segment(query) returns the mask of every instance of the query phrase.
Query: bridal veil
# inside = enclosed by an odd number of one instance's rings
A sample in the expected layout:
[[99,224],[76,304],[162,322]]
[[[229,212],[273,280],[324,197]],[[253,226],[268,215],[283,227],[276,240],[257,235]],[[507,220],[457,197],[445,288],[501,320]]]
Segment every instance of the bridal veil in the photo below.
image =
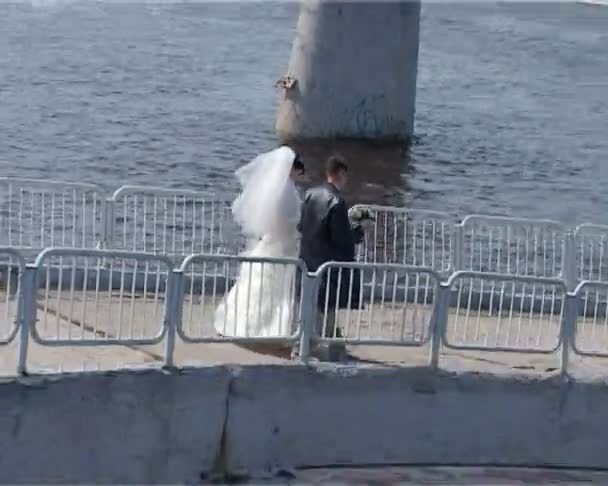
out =
[[234,219],[241,227],[246,236],[258,238],[275,233],[285,221],[297,221],[300,209],[300,202],[293,183],[290,178],[290,174],[296,155],[292,149],[287,146],[283,146],[258,156],[245,166],[236,171],[236,175],[242,187],[242,192],[234,202],[232,208]]

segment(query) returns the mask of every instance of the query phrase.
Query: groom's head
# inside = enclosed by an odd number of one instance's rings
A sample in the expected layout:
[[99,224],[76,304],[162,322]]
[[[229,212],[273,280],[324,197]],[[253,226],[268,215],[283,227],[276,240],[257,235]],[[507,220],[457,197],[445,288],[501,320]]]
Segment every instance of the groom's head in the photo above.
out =
[[342,190],[346,185],[348,177],[348,165],[343,157],[336,155],[328,157],[325,169],[327,182],[333,184],[337,189]]

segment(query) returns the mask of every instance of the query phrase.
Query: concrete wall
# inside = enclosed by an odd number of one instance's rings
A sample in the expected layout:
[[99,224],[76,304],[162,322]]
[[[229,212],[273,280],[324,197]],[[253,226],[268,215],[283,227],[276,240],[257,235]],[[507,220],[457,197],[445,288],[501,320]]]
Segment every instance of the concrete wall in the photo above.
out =
[[276,129],[279,136],[286,141],[313,138],[345,138],[407,141],[413,134],[419,42],[420,0],[381,2],[372,1],[340,2],[324,0],[303,0],[288,71],[297,81],[295,88],[284,91],[280,100]]
[[345,377],[335,372],[318,373],[285,368],[273,370],[246,370],[234,386],[228,423],[229,463],[233,470],[252,470],[261,465],[276,466],[282,465],[309,466],[340,464],[373,464],[400,463],[550,465],[608,467],[608,459],[602,446],[608,433],[608,388],[603,384],[575,384],[563,388],[555,381],[527,381],[475,375],[433,375],[425,369],[380,370],[361,372]]
[[52,379],[29,378],[0,384],[0,483],[117,483],[140,482],[145,483],[197,481],[201,471],[210,469],[217,454],[225,416],[225,405],[230,375],[222,368],[206,368],[193,373],[129,372],[118,374],[95,374],[64,376]]
[[572,383],[564,386],[555,378],[540,380],[472,374],[433,374],[427,369],[368,369],[310,368],[295,366],[216,367],[167,372],[157,371],[78,375],[49,379],[31,378],[3,383],[0,388],[0,482],[194,482],[217,466],[232,473],[259,475],[277,468],[348,464],[400,464],[409,463],[543,465],[608,467],[608,457],[603,446],[608,435],[608,389],[604,383]]

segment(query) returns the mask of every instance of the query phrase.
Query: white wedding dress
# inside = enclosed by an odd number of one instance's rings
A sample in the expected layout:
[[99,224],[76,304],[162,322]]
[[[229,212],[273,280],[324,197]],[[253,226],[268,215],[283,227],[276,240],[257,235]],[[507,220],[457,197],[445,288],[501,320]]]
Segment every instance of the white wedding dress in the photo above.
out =
[[[295,154],[289,147],[283,147],[259,156],[236,173],[244,189],[233,205],[233,215],[245,234],[256,243],[244,256],[252,258],[297,258],[298,250],[297,225],[300,217],[301,199],[290,176]],[[223,301],[216,309],[214,323],[217,334],[228,337],[279,337],[291,335],[293,331],[296,271],[294,265],[253,262],[244,262],[240,265],[238,278]]]

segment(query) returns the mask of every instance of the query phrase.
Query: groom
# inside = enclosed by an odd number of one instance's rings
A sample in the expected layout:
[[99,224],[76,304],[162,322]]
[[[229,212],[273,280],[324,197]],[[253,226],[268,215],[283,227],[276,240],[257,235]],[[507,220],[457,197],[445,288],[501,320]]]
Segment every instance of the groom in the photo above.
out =
[[[326,161],[325,172],[325,183],[307,191],[304,198],[299,229],[301,234],[300,257],[306,264],[308,271],[315,272],[322,264],[330,261],[341,262],[353,262],[355,258],[356,246],[363,238],[363,232],[359,226],[353,229],[349,220],[347,205],[340,192],[346,185],[348,178],[348,166],[345,160],[338,156],[332,156]],[[343,270],[339,279],[339,272],[334,269],[328,279],[325,271],[319,294],[319,320],[316,331],[326,337],[341,337],[340,329],[334,329],[336,320],[335,309],[358,305],[360,288],[359,272],[352,272],[354,279],[350,284],[351,270]],[[323,315],[327,305],[327,315]]]

